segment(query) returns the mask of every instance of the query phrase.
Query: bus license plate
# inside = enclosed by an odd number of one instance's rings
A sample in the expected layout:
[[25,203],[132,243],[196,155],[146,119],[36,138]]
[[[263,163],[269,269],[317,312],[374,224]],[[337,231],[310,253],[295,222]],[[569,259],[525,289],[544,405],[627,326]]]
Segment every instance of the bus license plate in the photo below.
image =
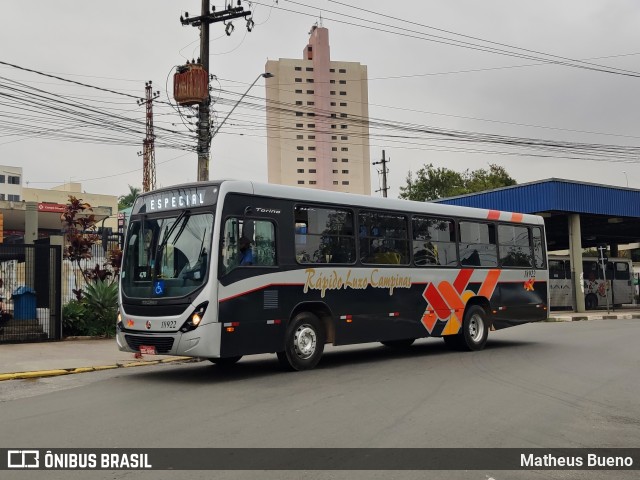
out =
[[141,345],[139,348],[140,354],[156,355],[156,350],[155,346],[149,346]]

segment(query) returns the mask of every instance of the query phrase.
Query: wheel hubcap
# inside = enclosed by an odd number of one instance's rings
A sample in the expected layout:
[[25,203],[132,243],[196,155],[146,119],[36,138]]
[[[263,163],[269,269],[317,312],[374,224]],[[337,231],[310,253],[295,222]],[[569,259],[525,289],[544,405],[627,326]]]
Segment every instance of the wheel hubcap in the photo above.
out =
[[475,343],[479,342],[482,338],[484,333],[484,324],[480,316],[476,314],[471,317],[469,324],[469,334],[473,342]]
[[316,350],[317,338],[315,330],[310,326],[305,324],[300,326],[296,331],[294,337],[294,348],[297,356],[302,359],[306,359],[312,356]]

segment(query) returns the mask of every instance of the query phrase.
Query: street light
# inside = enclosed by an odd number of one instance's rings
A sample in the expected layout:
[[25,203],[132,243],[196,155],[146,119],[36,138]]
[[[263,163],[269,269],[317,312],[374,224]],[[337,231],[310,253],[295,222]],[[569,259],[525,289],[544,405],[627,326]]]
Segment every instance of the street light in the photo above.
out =
[[625,175],[626,180],[626,184],[627,188],[629,186],[628,182],[628,178],[627,173],[626,171],[621,172]]
[[238,105],[244,98],[248,94],[251,89],[261,77],[264,78],[271,78],[275,76],[272,73],[266,72],[260,74],[251,84],[245,92],[235,104],[222,121],[217,127],[212,134],[212,138],[215,137],[220,129],[224,124]]

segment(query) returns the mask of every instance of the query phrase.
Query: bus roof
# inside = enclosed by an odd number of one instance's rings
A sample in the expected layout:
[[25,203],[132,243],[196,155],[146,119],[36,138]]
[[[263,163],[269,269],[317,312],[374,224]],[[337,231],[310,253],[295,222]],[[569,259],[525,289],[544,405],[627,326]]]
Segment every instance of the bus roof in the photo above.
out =
[[201,188],[215,185],[220,187],[220,194],[235,193],[255,194],[269,197],[312,202],[368,208],[386,209],[404,212],[422,213],[443,216],[464,217],[485,220],[497,220],[511,222],[543,225],[544,221],[542,217],[535,215],[475,208],[437,203],[375,197],[364,195],[298,187],[239,180],[218,180],[220,181],[197,182],[166,187],[139,195],[142,197],[168,191],[183,190],[197,187]]

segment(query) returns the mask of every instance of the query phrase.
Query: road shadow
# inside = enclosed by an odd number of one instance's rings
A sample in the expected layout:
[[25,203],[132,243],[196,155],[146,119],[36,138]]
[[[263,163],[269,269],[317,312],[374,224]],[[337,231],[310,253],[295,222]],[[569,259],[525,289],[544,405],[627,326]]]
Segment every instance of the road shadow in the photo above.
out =
[[[213,364],[207,360],[167,364],[151,369],[146,369],[126,377],[132,381],[174,382],[189,383],[223,383],[240,382],[250,379],[257,379],[271,376],[296,375],[297,372],[288,371],[281,366],[275,355],[263,354],[243,357],[236,365],[224,366]],[[313,370],[318,372],[337,371],[364,365],[376,365],[381,363],[409,361],[418,358],[440,362],[443,358],[452,359],[469,355],[482,355],[484,352],[463,352],[450,350],[441,339],[420,339],[409,348],[391,348],[375,343],[348,346],[343,348],[328,346],[318,366]],[[537,342],[489,339],[485,348],[486,351],[498,351],[535,345]]]

